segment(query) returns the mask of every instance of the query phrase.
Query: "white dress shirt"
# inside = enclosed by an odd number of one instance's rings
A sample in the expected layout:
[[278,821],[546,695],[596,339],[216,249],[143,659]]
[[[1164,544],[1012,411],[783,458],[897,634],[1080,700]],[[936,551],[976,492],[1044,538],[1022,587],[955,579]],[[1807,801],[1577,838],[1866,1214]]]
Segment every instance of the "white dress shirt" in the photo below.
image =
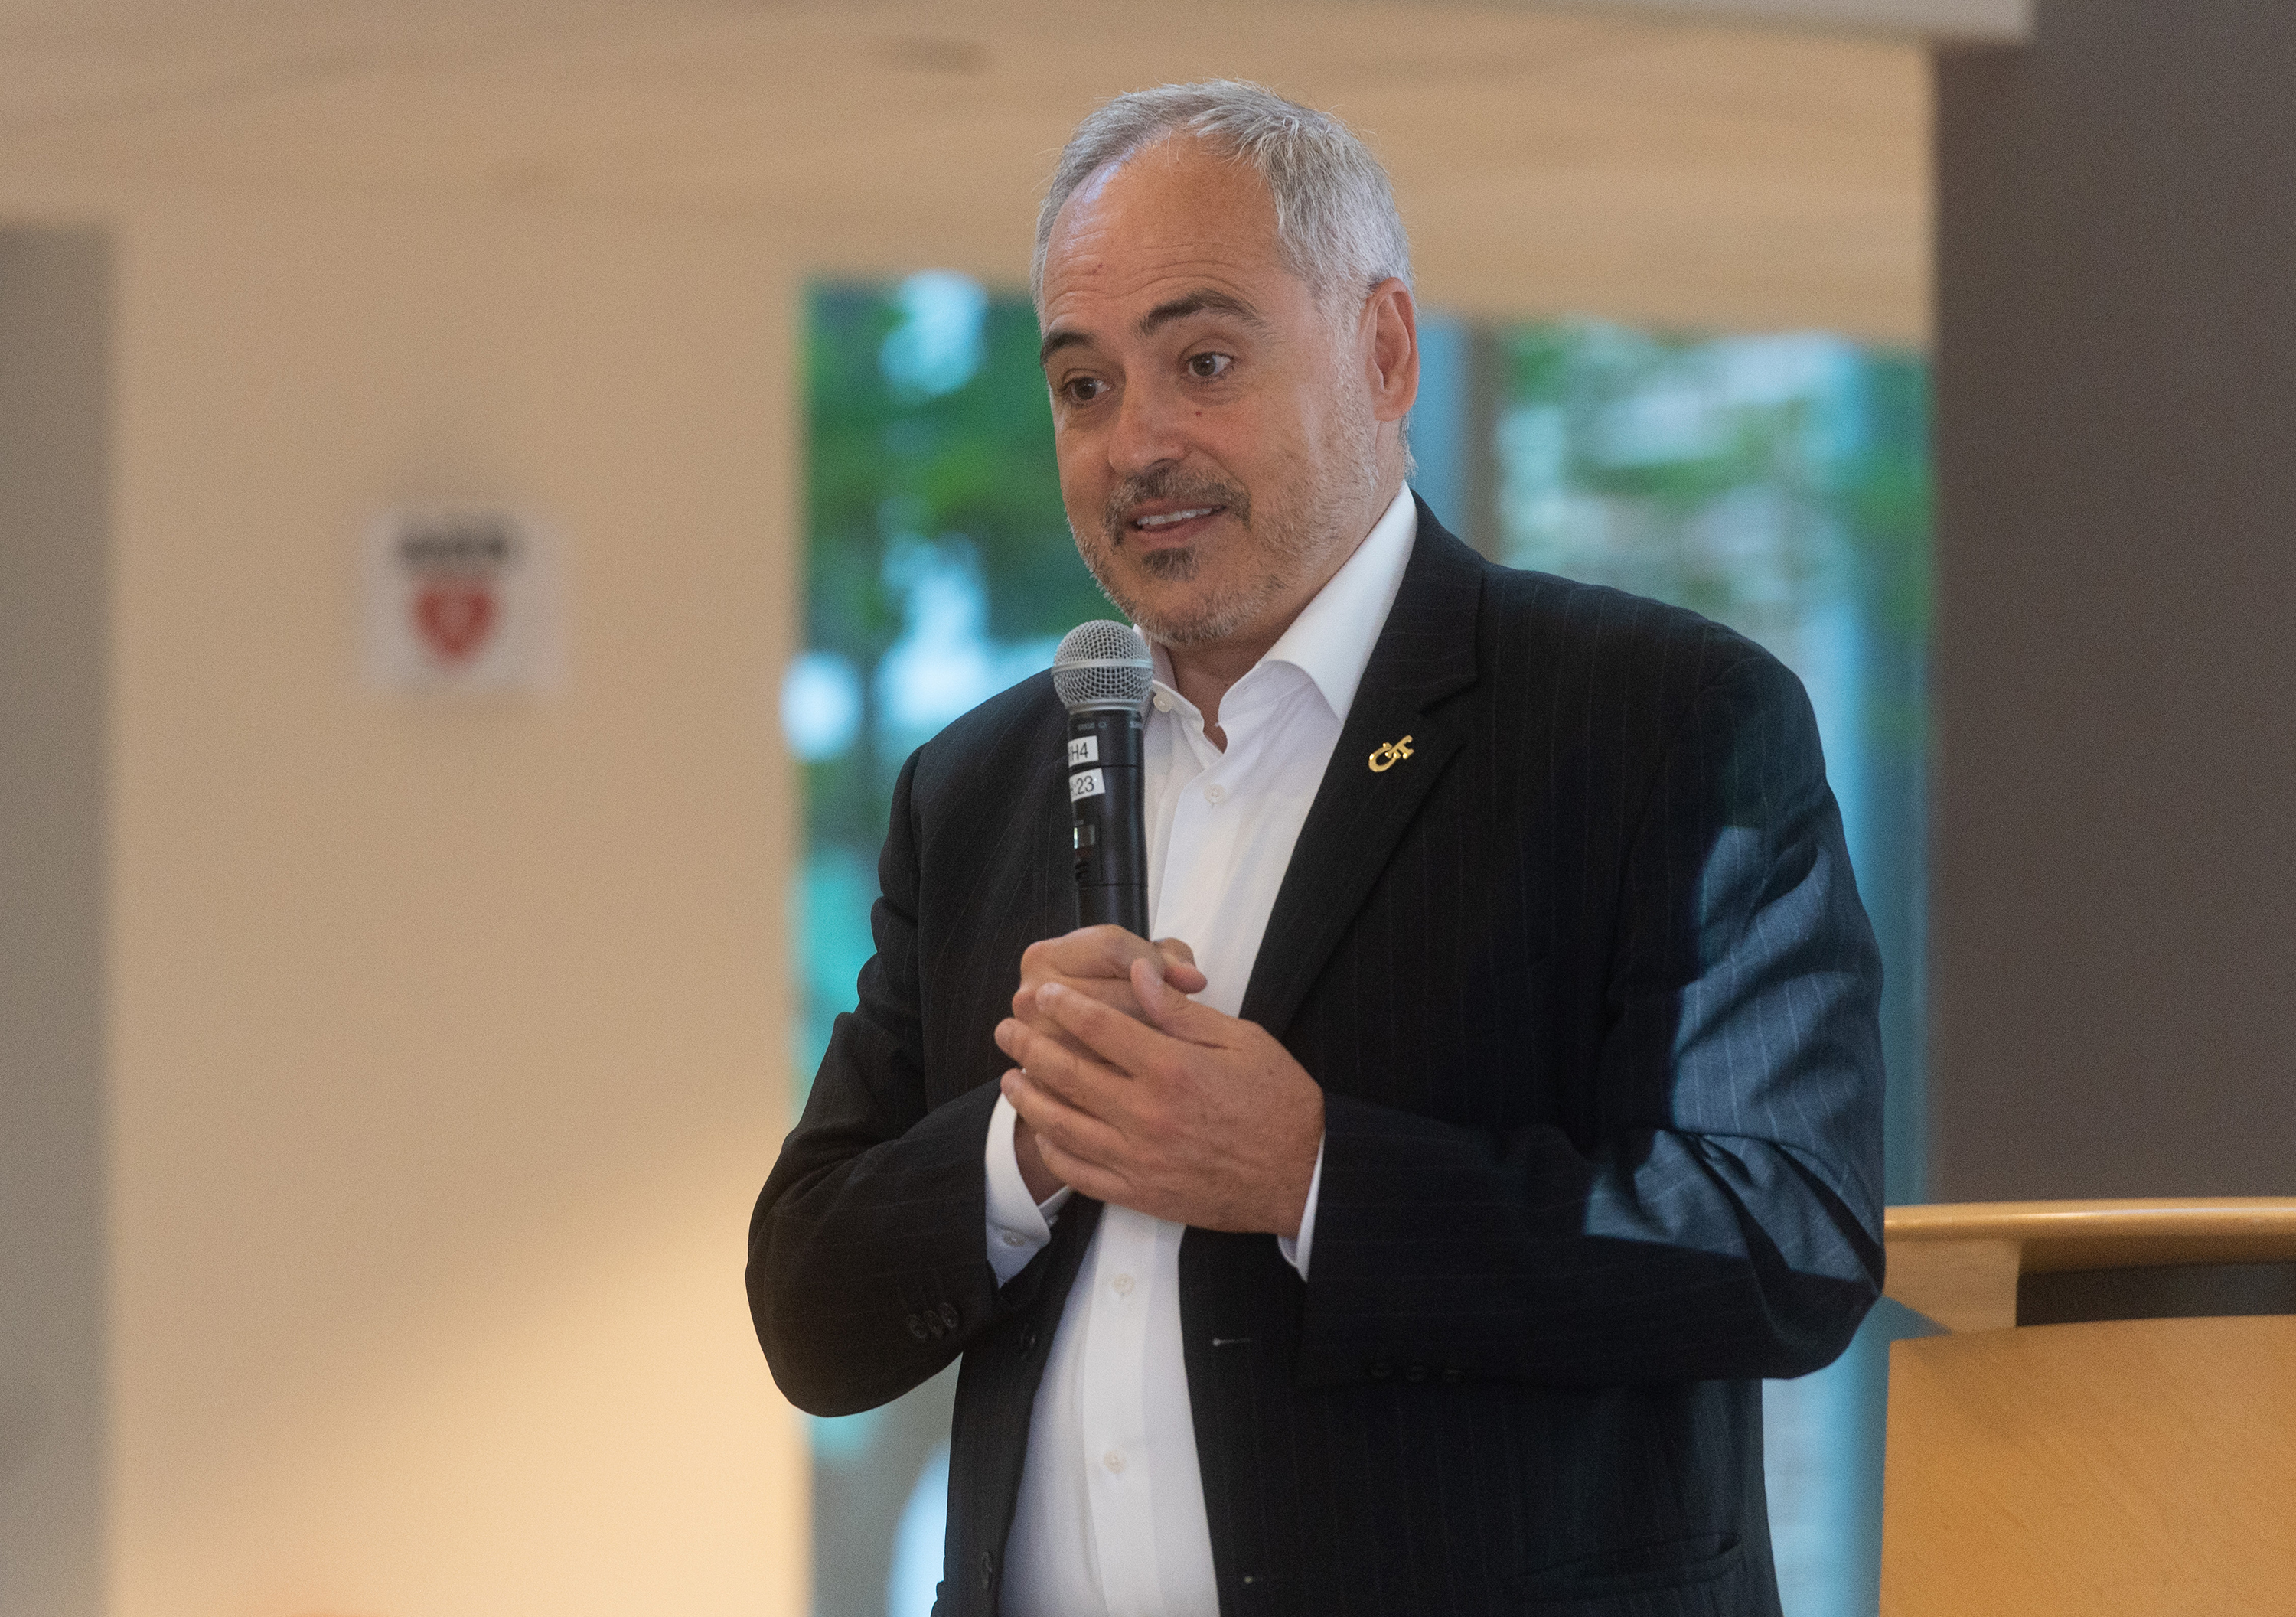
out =
[[[1108,1205],[1066,1301],[1035,1401],[1016,1512],[1006,1548],[1001,1605],[1004,1617],[1217,1617],[1218,1596],[1181,1343],[1177,1260],[1184,1226]],[[1414,543],[1416,511],[1406,488],[1278,641],[1220,700],[1225,751],[1206,737],[1201,713],[1173,688],[1161,647],[1144,734],[1144,792],[1152,933],[1188,941],[1209,983],[1196,999],[1231,1015],[1238,1014],[1278,889]],[[1029,1196],[1013,1153],[1014,1111],[1000,1097],[986,1139],[988,1257],[1001,1284],[1017,1274],[1046,1242],[1067,1189],[1039,1205]],[[1281,1247],[1305,1278],[1323,1168],[1320,1149],[1299,1235]]]

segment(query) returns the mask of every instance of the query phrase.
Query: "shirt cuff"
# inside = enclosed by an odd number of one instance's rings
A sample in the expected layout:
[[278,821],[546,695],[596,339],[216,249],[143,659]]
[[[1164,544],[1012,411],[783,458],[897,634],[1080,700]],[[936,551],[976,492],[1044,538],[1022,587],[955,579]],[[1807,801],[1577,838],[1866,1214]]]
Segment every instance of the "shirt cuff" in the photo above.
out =
[[1040,1204],[1030,1196],[1018,1164],[1013,1141],[1017,1113],[1008,1098],[1000,1095],[989,1121],[985,1149],[988,1259],[1000,1286],[1011,1281],[1051,1239],[1050,1220],[1068,1200],[1072,1191],[1064,1186]]
[[1300,1228],[1296,1238],[1278,1237],[1279,1251],[1304,1281],[1308,1278],[1314,1226],[1319,1201],[1321,1175],[1324,1163],[1324,1142],[1319,1139],[1318,1151],[1302,1213]]

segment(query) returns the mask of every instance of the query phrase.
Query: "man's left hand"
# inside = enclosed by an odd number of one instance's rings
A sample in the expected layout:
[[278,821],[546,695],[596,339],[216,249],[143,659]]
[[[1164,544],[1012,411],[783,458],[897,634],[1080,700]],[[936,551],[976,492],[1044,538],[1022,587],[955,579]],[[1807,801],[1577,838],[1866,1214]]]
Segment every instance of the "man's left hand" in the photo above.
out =
[[1037,1007],[1070,1043],[1012,1018],[999,1024],[996,1041],[1018,1066],[1003,1078],[1003,1091],[1035,1133],[1047,1167],[1085,1195],[1169,1220],[1214,1230],[1298,1235],[1324,1129],[1323,1090],[1279,1043],[1259,1026],[1201,1005],[1168,986],[1146,960],[1131,966],[1132,984],[1144,1022],[1055,982],[1037,989]]

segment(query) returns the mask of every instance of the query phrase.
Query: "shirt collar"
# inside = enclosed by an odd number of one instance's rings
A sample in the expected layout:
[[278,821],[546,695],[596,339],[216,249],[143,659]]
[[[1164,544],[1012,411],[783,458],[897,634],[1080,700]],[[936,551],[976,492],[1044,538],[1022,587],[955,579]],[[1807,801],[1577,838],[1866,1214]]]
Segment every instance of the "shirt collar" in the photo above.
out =
[[[1349,557],[1305,607],[1256,667],[1273,662],[1289,663],[1306,674],[1343,722],[1400,584],[1416,538],[1416,507],[1411,488],[1405,485]],[[1177,703],[1188,706],[1172,685],[1169,655],[1162,645],[1151,643],[1156,688]]]
[[1289,662],[1303,670],[1316,685],[1335,715],[1344,720],[1400,583],[1415,540],[1417,511],[1410,488],[1405,486],[1349,559],[1301,612],[1262,661]]

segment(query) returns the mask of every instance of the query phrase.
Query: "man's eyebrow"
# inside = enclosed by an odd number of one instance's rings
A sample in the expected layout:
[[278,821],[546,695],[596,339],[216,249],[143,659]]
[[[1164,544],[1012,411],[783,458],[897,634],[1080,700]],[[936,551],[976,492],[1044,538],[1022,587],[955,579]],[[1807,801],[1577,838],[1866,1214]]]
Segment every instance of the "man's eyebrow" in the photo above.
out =
[[1234,296],[1211,289],[1201,289],[1155,307],[1140,319],[1138,329],[1143,335],[1151,334],[1161,325],[1201,313],[1213,312],[1232,315],[1254,328],[1265,327],[1265,319],[1251,305]]
[[1067,348],[1089,344],[1090,339],[1081,331],[1071,328],[1050,332],[1041,341],[1039,354],[1039,365],[1041,369],[1054,353]]
[[[1137,330],[1147,336],[1167,324],[1202,313],[1221,313],[1230,315],[1255,328],[1264,329],[1267,323],[1256,308],[1240,298],[1211,289],[1201,289],[1155,307],[1141,318]],[[1085,332],[1072,328],[1053,332],[1045,337],[1038,350],[1040,369],[1054,354],[1067,348],[1089,345],[1092,340]]]

